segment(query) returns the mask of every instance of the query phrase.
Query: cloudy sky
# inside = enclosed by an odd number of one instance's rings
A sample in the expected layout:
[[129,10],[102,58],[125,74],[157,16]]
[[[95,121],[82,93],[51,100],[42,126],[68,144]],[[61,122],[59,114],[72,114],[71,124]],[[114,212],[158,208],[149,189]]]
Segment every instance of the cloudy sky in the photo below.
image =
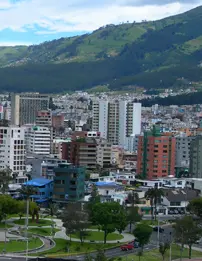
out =
[[202,4],[202,0],[118,0],[0,0],[0,45],[36,44],[45,41],[55,39],[60,37],[76,35],[92,31],[106,24],[117,24],[121,22],[131,21],[140,21],[144,19],[149,20],[154,20],[186,11]]

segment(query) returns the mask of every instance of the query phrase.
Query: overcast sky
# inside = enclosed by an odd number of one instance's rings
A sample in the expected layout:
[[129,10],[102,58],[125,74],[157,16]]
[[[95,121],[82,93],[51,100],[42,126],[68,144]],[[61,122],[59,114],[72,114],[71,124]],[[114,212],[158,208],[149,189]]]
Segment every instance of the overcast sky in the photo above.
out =
[[92,31],[106,24],[117,24],[128,21],[154,20],[184,12],[202,4],[202,0],[183,0],[179,1],[171,0],[0,0],[0,45],[36,44],[45,41],[55,39],[61,37],[76,35]]

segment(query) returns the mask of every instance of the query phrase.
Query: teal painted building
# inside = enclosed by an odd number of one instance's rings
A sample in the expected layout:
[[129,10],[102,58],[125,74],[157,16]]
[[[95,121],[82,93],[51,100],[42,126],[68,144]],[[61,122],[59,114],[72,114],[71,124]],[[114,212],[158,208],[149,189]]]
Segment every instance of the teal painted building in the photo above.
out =
[[67,163],[61,163],[55,169],[55,173],[53,191],[53,201],[58,202],[64,203],[70,201],[78,201],[84,198],[85,188],[85,168],[81,167],[77,167],[71,164]]

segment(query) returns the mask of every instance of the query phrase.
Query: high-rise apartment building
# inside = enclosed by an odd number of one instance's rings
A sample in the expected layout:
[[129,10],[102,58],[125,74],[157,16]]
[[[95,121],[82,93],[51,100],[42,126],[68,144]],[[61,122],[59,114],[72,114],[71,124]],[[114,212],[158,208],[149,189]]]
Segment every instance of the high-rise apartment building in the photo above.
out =
[[176,138],[167,136],[162,136],[159,129],[155,125],[151,131],[146,131],[143,136],[139,136],[138,148],[137,169],[137,174],[141,176],[146,179],[155,179],[160,177],[175,176],[175,156]]
[[202,136],[197,136],[195,140],[191,143],[190,156],[190,165],[189,172],[192,177],[197,178],[202,178]]
[[112,151],[112,147],[111,143],[107,142],[106,140],[100,139],[96,141],[98,142],[97,143],[96,160],[97,164],[103,168],[103,167],[109,167],[110,163],[111,165]]
[[12,172],[21,176],[22,176],[25,171],[25,132],[24,128],[22,128],[14,126],[9,126],[11,127],[0,127],[0,170],[2,170],[8,168],[12,170]]
[[85,169],[95,169],[96,167],[96,160],[97,144],[95,139],[91,138],[80,138],[67,143],[63,143],[62,146],[62,159],[64,159],[76,166],[83,166],[87,168]]
[[93,101],[93,116],[92,127],[93,131],[97,131],[101,132],[101,136],[106,139],[111,143],[126,146],[127,142],[126,139],[132,135],[136,135],[140,134],[141,130],[141,103],[136,103],[124,101],[119,101],[111,102],[103,100],[98,101]]
[[49,97],[46,95],[41,94],[37,93],[22,93],[20,94],[12,94],[11,99],[11,122],[12,124],[20,126],[26,124],[34,124],[36,120],[37,111],[46,110],[48,110],[49,106]]
[[176,172],[176,177],[180,177],[182,172],[183,173],[186,171],[188,174],[190,163],[190,154],[191,146],[192,142],[196,139],[196,136],[189,136],[181,135],[176,137],[176,160],[175,164]]
[[48,155],[50,154],[51,144],[51,132],[50,128],[46,127],[35,126],[31,126],[26,129],[26,149],[28,153],[42,155]]
[[57,130],[61,129],[59,128],[64,128],[64,114],[52,114],[52,126]]
[[50,127],[52,126],[52,122],[51,111],[49,110],[44,110],[42,111],[37,111],[36,116],[36,120],[35,122],[36,126]]

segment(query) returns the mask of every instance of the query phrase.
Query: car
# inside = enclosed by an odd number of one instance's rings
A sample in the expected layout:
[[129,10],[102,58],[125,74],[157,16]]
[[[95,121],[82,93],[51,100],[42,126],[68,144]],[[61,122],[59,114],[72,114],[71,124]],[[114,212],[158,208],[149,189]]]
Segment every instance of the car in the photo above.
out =
[[123,251],[133,250],[134,248],[134,244],[130,243],[130,244],[123,245],[119,248]]
[[155,226],[154,228],[153,226],[153,231],[158,232],[159,230],[159,233],[163,233],[164,231],[165,230],[161,227]]
[[168,214],[172,214],[170,215],[174,214],[173,210],[169,210],[168,213]]
[[178,214],[180,213],[176,210],[174,210],[174,214]]

